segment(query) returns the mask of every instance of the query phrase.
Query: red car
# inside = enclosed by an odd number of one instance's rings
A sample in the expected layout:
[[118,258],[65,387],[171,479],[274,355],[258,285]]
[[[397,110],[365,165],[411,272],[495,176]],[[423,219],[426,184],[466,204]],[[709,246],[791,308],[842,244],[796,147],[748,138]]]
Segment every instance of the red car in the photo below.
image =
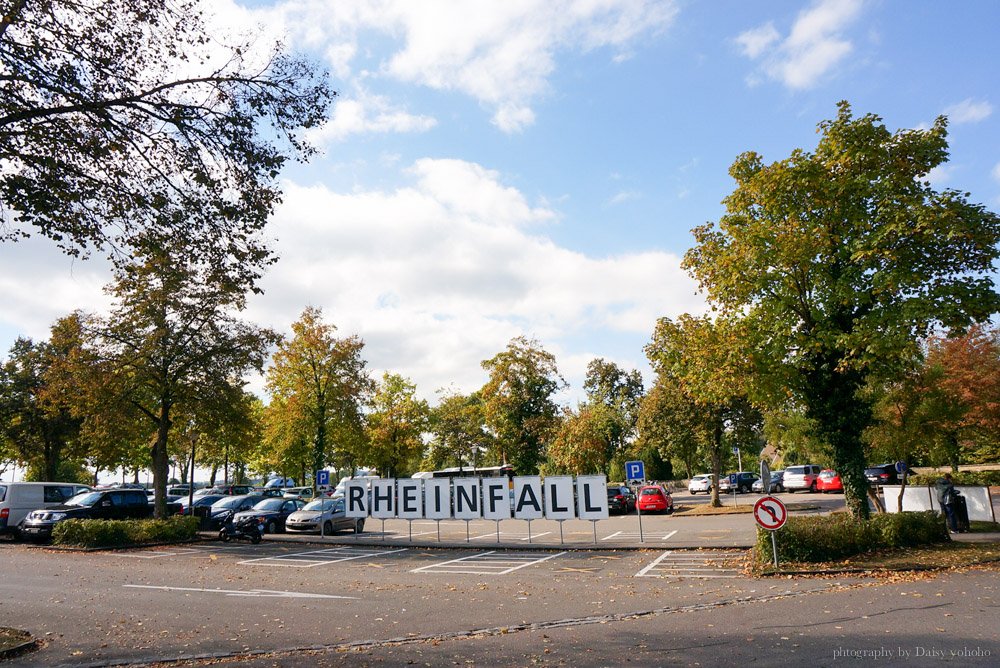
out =
[[669,514],[673,512],[673,502],[670,493],[658,485],[648,485],[640,488],[637,497],[636,506],[640,512],[660,512]]
[[824,493],[835,492],[843,492],[843,486],[839,474],[832,470],[826,469],[821,471],[816,481],[816,490]]

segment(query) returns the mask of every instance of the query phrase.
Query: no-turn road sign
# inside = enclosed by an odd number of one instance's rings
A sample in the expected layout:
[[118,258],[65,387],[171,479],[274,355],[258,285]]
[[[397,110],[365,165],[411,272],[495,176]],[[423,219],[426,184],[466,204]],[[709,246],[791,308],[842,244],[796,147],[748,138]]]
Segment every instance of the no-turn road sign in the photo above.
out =
[[781,528],[785,523],[787,519],[787,511],[785,506],[779,499],[769,496],[763,496],[755,504],[753,510],[754,517],[758,525],[767,530],[771,531],[775,531]]

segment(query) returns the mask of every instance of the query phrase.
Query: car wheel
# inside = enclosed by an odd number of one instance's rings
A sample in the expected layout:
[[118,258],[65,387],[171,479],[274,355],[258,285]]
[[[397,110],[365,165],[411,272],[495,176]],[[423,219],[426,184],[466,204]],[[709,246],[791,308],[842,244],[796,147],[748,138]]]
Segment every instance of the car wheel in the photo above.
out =
[[323,526],[323,530],[325,534],[331,534],[334,532],[332,522],[328,521],[326,521]]
[[276,524],[274,520],[269,520],[266,525],[265,532],[271,534],[276,533],[277,529]]
[[262,541],[261,535],[257,532],[252,532],[250,535],[250,540],[252,544],[258,544]]
[[365,522],[363,519],[359,519],[355,525],[355,534],[361,534],[364,530],[364,526]]
[[809,490],[810,493],[815,493],[817,490],[816,482],[815,481],[811,483]]
[[219,539],[223,541],[224,542],[230,542],[230,538],[229,533],[223,530],[219,532]]
[[671,515],[672,514],[674,510],[673,507],[669,507],[671,508],[667,508],[665,512],[666,512],[667,515]]

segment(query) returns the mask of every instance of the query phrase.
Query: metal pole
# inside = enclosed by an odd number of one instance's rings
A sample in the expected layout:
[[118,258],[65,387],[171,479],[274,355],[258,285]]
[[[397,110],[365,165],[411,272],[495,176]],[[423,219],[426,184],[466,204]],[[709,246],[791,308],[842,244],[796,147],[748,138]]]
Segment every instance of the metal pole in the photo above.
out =
[[777,570],[778,567],[778,552],[777,554],[775,531],[770,531],[771,535],[772,545],[773,551],[774,565]]
[[499,545],[500,541],[500,522],[498,519],[496,522],[496,528],[497,542]]
[[592,522],[593,526],[594,541],[595,547],[598,543],[596,528],[597,521],[593,520]]
[[408,520],[409,536],[409,542],[412,543],[412,520]]
[[528,541],[530,545],[532,543],[531,526],[531,519],[527,520],[528,530]]
[[386,540],[385,529],[385,520],[384,517],[381,521],[381,525],[382,529],[381,528],[382,536],[382,540],[384,541]]
[[637,498],[636,510],[638,518],[639,529],[640,537],[640,543],[644,543],[644,539],[641,516],[641,510],[638,505],[638,500]]
[[558,525],[559,523],[560,535],[560,541],[561,545],[564,544],[563,531],[563,520],[559,520]]

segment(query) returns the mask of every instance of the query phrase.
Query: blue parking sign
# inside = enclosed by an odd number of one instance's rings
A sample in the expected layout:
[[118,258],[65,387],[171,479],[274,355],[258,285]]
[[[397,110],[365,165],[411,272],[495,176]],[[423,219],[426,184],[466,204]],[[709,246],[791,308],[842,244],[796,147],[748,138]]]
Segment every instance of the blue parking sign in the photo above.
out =
[[630,481],[633,480],[645,480],[644,469],[644,463],[641,461],[630,461],[625,464],[626,479]]
[[316,484],[318,487],[327,486],[329,485],[329,471],[325,470],[321,470],[316,472]]

